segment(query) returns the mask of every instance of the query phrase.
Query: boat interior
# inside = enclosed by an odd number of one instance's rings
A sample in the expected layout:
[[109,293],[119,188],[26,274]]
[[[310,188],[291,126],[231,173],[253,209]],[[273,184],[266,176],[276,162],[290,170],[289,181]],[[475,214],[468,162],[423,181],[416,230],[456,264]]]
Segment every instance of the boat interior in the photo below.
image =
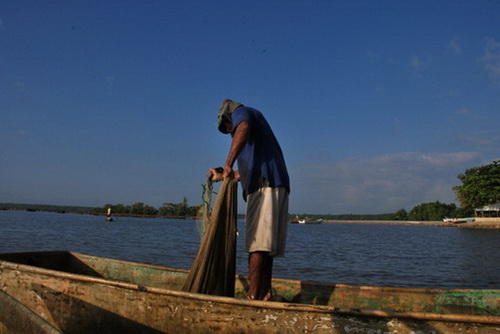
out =
[[[500,315],[500,309],[498,302],[500,295],[499,290],[462,290],[424,289],[389,287],[359,286],[340,284],[332,284],[281,279],[273,279],[273,287],[274,301],[313,305],[322,305],[337,308],[361,308],[407,312],[425,312],[488,315]],[[140,263],[110,259],[67,251],[37,252],[0,254],[0,268],[9,264],[17,266],[18,270],[29,270],[34,267],[44,271],[51,275],[57,275],[61,273],[68,275],[81,275],[113,281],[131,283],[143,287],[150,287],[181,291],[188,272],[187,270],[170,268]],[[248,277],[237,275],[235,297],[242,298],[246,292],[249,284]]]

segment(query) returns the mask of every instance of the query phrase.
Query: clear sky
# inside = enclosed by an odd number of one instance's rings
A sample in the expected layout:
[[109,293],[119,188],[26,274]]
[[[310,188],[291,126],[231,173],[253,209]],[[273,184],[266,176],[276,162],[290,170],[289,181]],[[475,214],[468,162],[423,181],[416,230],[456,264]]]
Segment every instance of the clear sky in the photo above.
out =
[[283,148],[292,182],[290,212],[327,214],[396,212],[428,201],[455,202],[454,186],[460,184],[457,176],[468,168],[488,164],[500,157],[500,0],[415,1],[89,1],[24,1],[3,0],[0,4],[0,202],[94,206],[140,202],[157,207],[166,202],[180,203],[185,196],[191,206],[201,204],[202,187],[209,167],[223,166],[231,139],[216,130],[216,114],[221,101],[228,97],[264,112]]

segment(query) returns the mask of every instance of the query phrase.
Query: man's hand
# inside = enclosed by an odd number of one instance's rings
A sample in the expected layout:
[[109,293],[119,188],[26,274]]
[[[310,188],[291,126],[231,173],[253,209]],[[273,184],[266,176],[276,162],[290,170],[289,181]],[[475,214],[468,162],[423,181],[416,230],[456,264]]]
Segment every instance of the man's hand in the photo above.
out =
[[221,181],[224,179],[223,172],[224,174],[224,169],[221,167],[217,167],[219,168],[209,168],[209,172],[207,176],[210,177],[212,181],[217,182]]
[[213,182],[216,182],[223,181],[226,177],[231,176],[237,181],[240,181],[240,178],[239,171],[235,171],[230,167],[226,167],[225,169],[221,167],[217,167],[219,168],[209,168],[209,172],[207,176],[209,176]]

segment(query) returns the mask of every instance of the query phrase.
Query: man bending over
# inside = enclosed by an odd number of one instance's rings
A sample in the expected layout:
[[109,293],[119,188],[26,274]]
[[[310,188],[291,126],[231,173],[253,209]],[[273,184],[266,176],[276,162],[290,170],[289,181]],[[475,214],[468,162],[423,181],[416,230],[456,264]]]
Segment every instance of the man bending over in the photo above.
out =
[[[249,255],[249,263],[250,285],[246,299],[270,300],[272,296],[271,282],[274,256],[284,256],[288,222],[288,197],[290,190],[289,177],[281,148],[264,116],[257,110],[228,99],[222,103],[218,113],[218,127],[220,132],[231,135],[232,141],[227,159],[222,172],[211,168],[209,173],[214,181],[219,181],[231,175],[242,184],[244,198],[246,202],[245,243],[245,248]],[[238,171],[232,170],[237,161]]]

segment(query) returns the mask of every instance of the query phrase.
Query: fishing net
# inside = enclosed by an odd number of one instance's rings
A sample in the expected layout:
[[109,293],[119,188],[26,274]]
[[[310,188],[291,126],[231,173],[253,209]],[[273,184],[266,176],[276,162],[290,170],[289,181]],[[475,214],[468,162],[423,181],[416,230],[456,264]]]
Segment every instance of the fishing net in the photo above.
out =
[[203,234],[198,252],[182,290],[184,291],[216,295],[233,297],[234,293],[236,264],[236,236],[237,206],[237,182],[232,178],[226,178],[223,182],[218,192],[213,210],[210,210],[210,206],[212,190],[212,183],[210,179],[207,179],[207,183],[204,187],[204,202],[201,211],[198,216],[203,223],[201,226],[203,230]]
[[205,233],[207,224],[209,223],[210,215],[212,211],[211,207],[211,203],[212,193],[217,194],[213,190],[213,183],[210,175],[209,175],[205,184],[202,184],[203,192],[202,199],[203,203],[197,213],[196,221],[197,225],[198,231],[202,238]]

